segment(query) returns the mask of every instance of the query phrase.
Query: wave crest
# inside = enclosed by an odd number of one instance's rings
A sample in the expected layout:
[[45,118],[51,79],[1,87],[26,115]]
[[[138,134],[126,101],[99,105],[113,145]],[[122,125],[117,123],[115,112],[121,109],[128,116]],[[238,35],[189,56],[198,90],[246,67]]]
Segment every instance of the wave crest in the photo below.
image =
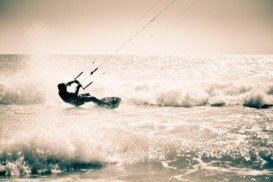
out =
[[263,87],[256,86],[229,84],[220,84],[200,83],[196,85],[184,85],[184,86],[177,84],[176,87],[165,88],[156,84],[143,84],[135,86],[132,92],[127,95],[127,101],[132,104],[139,105],[164,106],[182,107],[205,106],[221,107],[226,106],[242,106],[256,108],[264,108],[273,104],[273,98],[271,92],[273,88],[267,86]]

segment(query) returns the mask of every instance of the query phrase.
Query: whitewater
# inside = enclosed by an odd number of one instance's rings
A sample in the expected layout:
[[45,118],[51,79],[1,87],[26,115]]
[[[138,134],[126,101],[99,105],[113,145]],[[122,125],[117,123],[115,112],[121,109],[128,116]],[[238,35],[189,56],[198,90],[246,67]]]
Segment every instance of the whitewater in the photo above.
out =
[[[109,60],[107,56],[69,55],[0,55],[0,180],[67,181],[255,181],[273,181],[273,114],[271,106],[273,102],[273,55],[199,56],[116,56]],[[72,81],[81,71],[85,71],[78,80],[84,85],[94,81],[92,85],[81,93],[88,92],[97,98],[108,97],[120,97],[122,101],[119,108],[115,109],[100,108],[92,103],[77,108],[62,102],[58,95],[57,83]],[[107,60],[91,78],[88,73],[105,61]]]

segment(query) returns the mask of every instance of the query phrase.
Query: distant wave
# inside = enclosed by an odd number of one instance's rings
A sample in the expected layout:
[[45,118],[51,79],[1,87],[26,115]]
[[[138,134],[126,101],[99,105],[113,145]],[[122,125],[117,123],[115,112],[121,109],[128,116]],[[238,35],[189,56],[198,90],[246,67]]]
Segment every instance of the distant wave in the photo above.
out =
[[[118,95],[127,103],[135,105],[167,107],[184,107],[207,106],[217,107],[232,106],[242,106],[254,108],[267,108],[272,106],[273,102],[273,86],[267,86],[264,88],[259,88],[248,86],[240,86],[232,84],[210,84],[204,83],[194,87],[190,86],[185,86],[185,88],[179,85],[169,87],[162,87],[155,83],[150,83],[148,84],[140,84],[133,86],[132,85],[124,87],[117,91]],[[17,104],[21,105],[32,104],[43,104],[46,100],[46,98],[57,98],[57,89],[54,91],[55,95],[53,96],[48,93],[49,95],[44,94],[39,89],[35,89],[31,86],[15,86],[15,88],[11,88],[1,85],[0,86],[0,104],[3,105]],[[103,90],[113,90],[113,88],[106,88]],[[113,93],[105,93],[105,95]]]
[[154,84],[146,84],[135,86],[132,94],[127,97],[129,103],[137,105],[145,105],[158,106],[165,107],[163,106],[182,107],[207,106],[217,107],[230,106],[242,106],[256,108],[264,108],[271,107],[273,103],[273,86],[267,86],[264,88],[259,88],[258,86],[254,86],[229,84],[207,84],[205,83],[195,87],[185,87],[185,90],[182,86],[178,85],[175,87],[166,88],[153,85]]
[[[251,56],[195,57],[139,57],[135,56],[129,57],[120,56],[113,59],[111,63],[103,69],[107,74],[95,74],[89,79],[95,82],[85,91],[89,90],[91,94],[97,97],[117,96],[122,98],[124,104],[143,105],[166,107],[183,107],[206,106],[218,107],[231,106],[241,106],[257,108],[261,108],[270,107],[273,103],[273,99],[272,70],[273,60],[272,56]],[[15,104],[41,104],[45,102],[61,102],[57,94],[58,90],[56,88],[57,82],[70,81],[71,75],[78,74],[78,70],[85,70],[106,59],[106,57],[78,56],[16,56],[8,55],[6,56],[0,56],[1,61],[0,100],[0,104],[4,105]],[[25,78],[22,81],[17,78]],[[93,61],[97,61],[94,65]]]

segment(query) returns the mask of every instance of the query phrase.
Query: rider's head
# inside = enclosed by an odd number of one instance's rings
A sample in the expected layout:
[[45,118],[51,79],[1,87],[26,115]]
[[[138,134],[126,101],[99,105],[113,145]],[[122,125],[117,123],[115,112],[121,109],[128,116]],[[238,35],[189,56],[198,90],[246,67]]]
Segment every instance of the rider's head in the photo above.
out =
[[59,85],[58,83],[58,88],[60,92],[66,92],[67,90],[67,88],[65,84],[64,83],[60,83]]

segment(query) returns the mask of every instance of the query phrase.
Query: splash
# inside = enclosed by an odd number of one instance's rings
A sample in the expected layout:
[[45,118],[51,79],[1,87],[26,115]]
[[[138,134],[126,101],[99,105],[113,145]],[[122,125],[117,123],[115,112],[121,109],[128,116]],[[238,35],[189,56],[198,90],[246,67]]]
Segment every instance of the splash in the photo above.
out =
[[17,88],[8,88],[2,85],[0,85],[0,105],[20,104],[22,105],[29,104],[42,104],[45,102],[45,98],[44,98],[42,93],[36,89],[34,91],[33,86],[34,85],[27,85],[29,86],[23,85],[19,86],[18,84],[16,87]]
[[187,84],[183,85],[183,83],[177,84],[175,83],[176,87],[167,83],[162,83],[161,81],[160,85],[157,83],[141,84],[133,87],[135,88],[131,90],[131,94],[128,94],[127,98],[127,102],[132,104],[139,105],[147,105],[165,107],[163,106],[182,107],[207,106],[219,107],[228,106],[241,106],[257,108],[262,108],[266,105],[270,106],[270,103],[273,103],[273,99],[272,95],[268,94],[267,91],[269,88],[264,86],[260,88],[247,85],[249,84],[241,85],[229,83],[214,83],[205,83]]

